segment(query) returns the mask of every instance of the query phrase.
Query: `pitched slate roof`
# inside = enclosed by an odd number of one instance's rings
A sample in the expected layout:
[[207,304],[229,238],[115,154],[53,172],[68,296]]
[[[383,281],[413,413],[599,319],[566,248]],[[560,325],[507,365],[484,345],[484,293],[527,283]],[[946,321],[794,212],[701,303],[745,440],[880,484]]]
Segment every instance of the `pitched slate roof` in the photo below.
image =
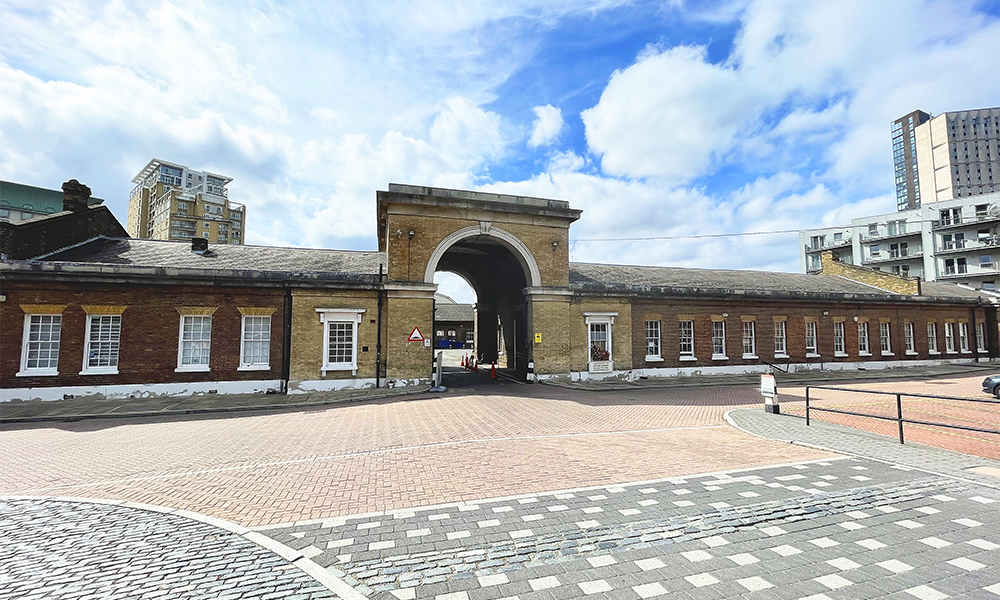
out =
[[975,299],[980,296],[977,292],[963,289],[951,284],[922,282],[922,296],[916,297],[891,292],[838,276],[759,271],[635,266],[586,263],[570,263],[569,275],[570,287],[580,291],[611,292],[615,291],[658,294],[729,295],[812,298],[904,299],[911,298]]
[[435,321],[444,322],[470,322],[474,320],[474,309],[472,304],[459,304],[455,303],[449,304],[439,304],[435,304]]
[[210,272],[317,274],[323,279],[377,279],[380,263],[385,264],[385,253],[299,248],[219,244],[210,244],[207,252],[200,254],[192,252],[190,242],[136,239],[98,238],[93,240],[37,258],[49,264],[74,263],[169,269],[179,269]]

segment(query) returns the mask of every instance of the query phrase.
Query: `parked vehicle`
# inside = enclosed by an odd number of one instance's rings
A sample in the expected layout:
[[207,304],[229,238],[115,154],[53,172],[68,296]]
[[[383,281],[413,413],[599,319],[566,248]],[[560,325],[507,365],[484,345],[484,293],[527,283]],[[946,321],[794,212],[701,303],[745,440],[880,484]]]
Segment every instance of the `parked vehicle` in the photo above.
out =
[[1000,400],[1000,375],[995,375],[986,378],[983,382],[983,391],[993,395]]

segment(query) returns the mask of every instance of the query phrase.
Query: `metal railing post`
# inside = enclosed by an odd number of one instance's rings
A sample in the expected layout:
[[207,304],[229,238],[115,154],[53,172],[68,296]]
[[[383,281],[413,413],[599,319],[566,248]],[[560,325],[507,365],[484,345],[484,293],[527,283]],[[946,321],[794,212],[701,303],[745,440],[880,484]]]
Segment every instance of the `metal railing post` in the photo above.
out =
[[899,440],[902,445],[904,442],[903,419],[902,413],[901,394],[897,393],[896,395],[897,413]]
[[806,411],[805,409],[806,425],[809,426],[810,424],[810,387],[806,385],[805,396],[805,403]]

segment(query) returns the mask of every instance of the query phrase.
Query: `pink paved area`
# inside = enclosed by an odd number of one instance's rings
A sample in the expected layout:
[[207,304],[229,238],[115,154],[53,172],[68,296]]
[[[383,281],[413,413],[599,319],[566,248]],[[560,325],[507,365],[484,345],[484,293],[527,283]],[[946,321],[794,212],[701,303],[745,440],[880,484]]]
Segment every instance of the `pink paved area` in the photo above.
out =
[[722,414],[733,407],[762,406],[757,390],[746,387],[659,389],[606,393],[583,392],[542,386],[512,386],[507,389],[490,389],[491,395],[423,396],[305,411],[234,416],[100,420],[44,425],[6,426],[0,433],[0,455],[5,458],[0,480],[0,495],[43,495],[110,498],[182,508],[252,526],[464,500],[640,480],[821,458],[830,454],[750,436],[725,425]]
[[[991,402],[968,402],[941,399],[902,397],[903,419],[967,426],[983,429],[1000,430],[1000,402],[982,392],[981,384],[986,375],[980,374],[976,376],[908,381],[863,382],[854,384],[828,384],[835,387],[903,393],[937,395],[995,401]],[[953,429],[916,424],[904,424],[904,440],[992,459],[1000,460],[1000,434]],[[810,392],[811,406],[896,418],[897,414],[896,397],[879,394],[868,394],[816,389]],[[850,415],[812,411],[811,418],[898,438],[898,426],[896,422]],[[805,387],[779,389],[783,413],[805,415]]]

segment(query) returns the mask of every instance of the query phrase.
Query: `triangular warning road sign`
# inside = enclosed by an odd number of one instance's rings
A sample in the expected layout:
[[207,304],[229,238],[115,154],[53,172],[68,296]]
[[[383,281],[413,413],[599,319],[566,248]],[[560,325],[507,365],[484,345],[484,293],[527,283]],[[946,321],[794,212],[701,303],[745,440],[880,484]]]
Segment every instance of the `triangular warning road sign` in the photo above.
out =
[[414,327],[411,333],[408,338],[408,341],[417,342],[423,341],[424,337],[421,333],[417,327]]

